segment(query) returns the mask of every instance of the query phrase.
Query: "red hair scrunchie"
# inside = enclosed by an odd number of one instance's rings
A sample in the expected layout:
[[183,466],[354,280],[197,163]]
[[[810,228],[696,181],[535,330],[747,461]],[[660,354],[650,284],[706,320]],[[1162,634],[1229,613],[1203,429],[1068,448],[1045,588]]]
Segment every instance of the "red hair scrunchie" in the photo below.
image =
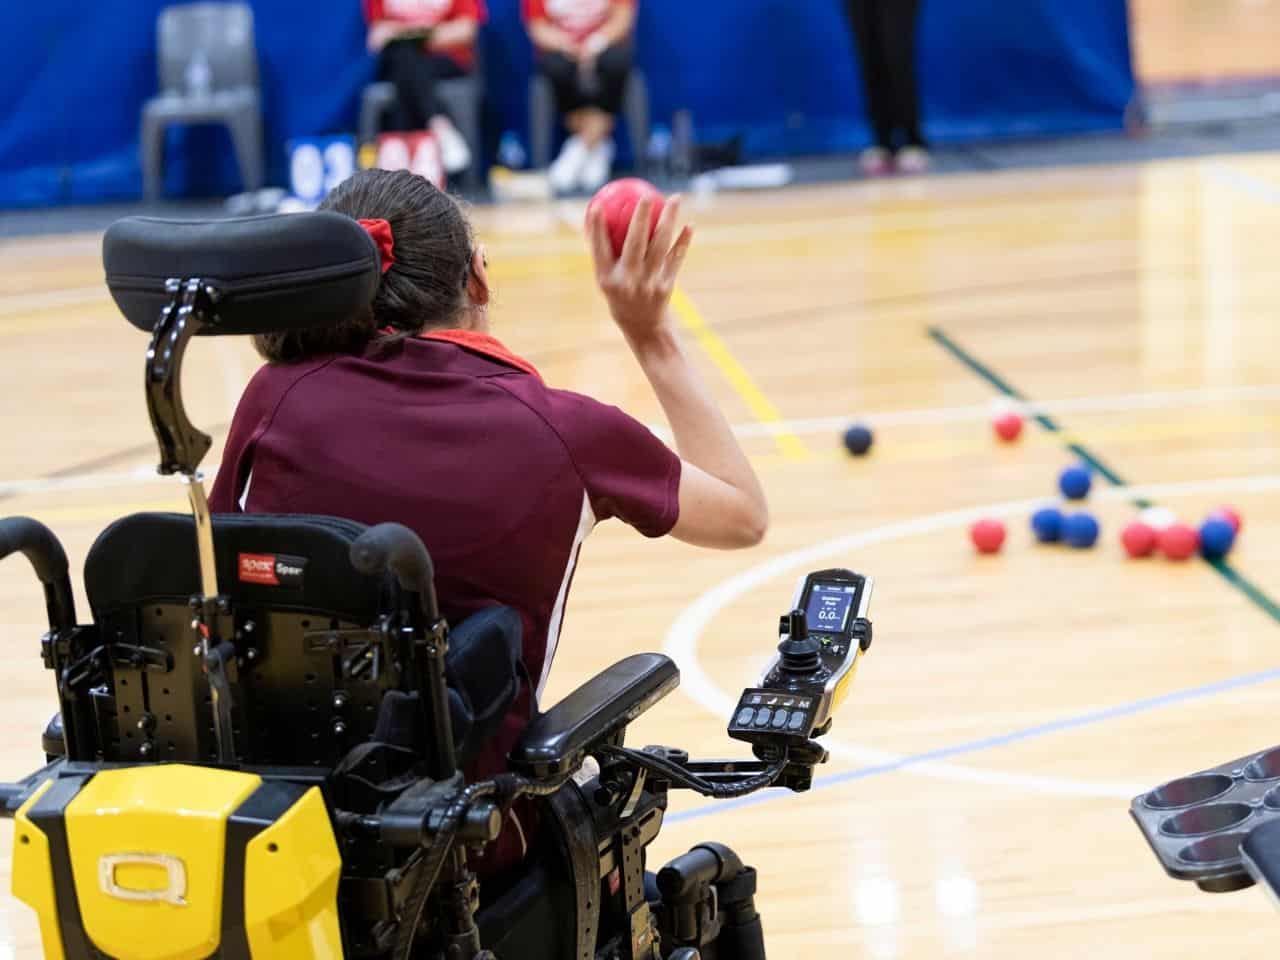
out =
[[391,226],[386,219],[361,219],[357,221],[374,241],[377,247],[380,259],[380,272],[384,275],[396,261],[393,250],[394,246],[394,239]]

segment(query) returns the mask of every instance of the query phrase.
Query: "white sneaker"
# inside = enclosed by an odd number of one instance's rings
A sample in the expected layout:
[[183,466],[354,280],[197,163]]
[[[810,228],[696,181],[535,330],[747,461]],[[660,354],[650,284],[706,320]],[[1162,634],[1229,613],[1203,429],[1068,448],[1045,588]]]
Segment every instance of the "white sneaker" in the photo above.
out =
[[588,152],[586,161],[582,168],[579,181],[580,186],[588,192],[593,193],[605,185],[611,173],[615,151],[615,147],[612,141],[606,140],[598,144]]
[[573,191],[578,185],[590,152],[582,140],[575,135],[566,140],[559,155],[548,170],[548,178],[552,188],[557,193],[567,193]]
[[862,151],[859,156],[858,163],[860,169],[864,176],[872,177],[885,175],[891,172],[891,155],[888,150],[880,146],[872,146]]
[[471,165],[471,152],[465,140],[447,117],[437,116],[430,121],[430,129],[435,136],[440,148],[442,163],[447,173],[455,174],[465,170]]
[[916,146],[909,146],[900,150],[895,157],[895,165],[898,172],[905,174],[920,174],[925,172],[929,169],[931,162],[930,154],[925,148]]

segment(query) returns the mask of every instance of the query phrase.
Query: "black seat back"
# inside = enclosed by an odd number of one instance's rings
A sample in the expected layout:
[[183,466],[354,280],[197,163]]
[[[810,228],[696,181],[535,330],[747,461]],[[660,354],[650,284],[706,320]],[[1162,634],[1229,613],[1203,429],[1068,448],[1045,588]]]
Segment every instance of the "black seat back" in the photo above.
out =
[[[338,518],[300,515],[230,514],[213,517],[218,588],[229,609],[219,620],[217,637],[234,642],[238,656],[230,669],[237,760],[248,765],[336,768],[353,747],[375,740],[416,753],[426,749],[413,674],[397,634],[384,628],[400,605],[400,590],[393,576],[362,576],[349,563],[350,544],[367,529],[360,523]],[[101,534],[86,558],[85,584],[93,616],[110,664],[110,680],[92,693],[93,727],[99,731],[97,754],[108,760],[208,761],[216,757],[211,698],[189,599],[200,592],[195,525],[188,514],[144,513],[118,520]],[[491,607],[455,625],[446,662],[453,733],[460,761],[466,762],[496,733],[520,690],[521,618],[508,607]]]
[[[215,517],[213,524],[219,590],[231,601],[228,615],[219,618],[218,636],[234,641],[239,657],[231,667],[237,759],[246,764],[332,767],[353,746],[372,736],[385,691],[401,686],[399,659],[381,618],[395,609],[398,589],[390,577],[365,577],[350,567],[349,546],[365,527],[336,517],[229,515]],[[95,542],[86,560],[85,585],[96,624],[109,651],[113,684],[95,695],[96,726],[106,734],[99,749],[106,760],[210,761],[215,754],[208,683],[204,674],[189,598],[200,592],[194,521],[189,515],[150,513],[129,516],[111,525]]]

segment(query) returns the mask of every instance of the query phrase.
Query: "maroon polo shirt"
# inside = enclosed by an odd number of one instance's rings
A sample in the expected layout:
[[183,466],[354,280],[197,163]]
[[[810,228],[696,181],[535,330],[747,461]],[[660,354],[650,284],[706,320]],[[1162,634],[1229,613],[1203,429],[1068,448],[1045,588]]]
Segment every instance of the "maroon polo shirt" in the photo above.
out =
[[[325,356],[296,364],[269,364],[258,371],[239,402],[210,501],[212,510],[333,515],[371,525],[392,520],[415,529],[432,555],[442,612],[453,622],[490,605],[507,604],[522,615],[525,666],[541,694],[554,655],[574,568],[583,539],[598,522],[615,516],[651,538],[669,533],[677,518],[680,459],[643,425],[620,410],[578,394],[548,387],[534,369],[490,337],[464,331],[441,331],[424,337],[371,345],[362,355]],[[503,733],[475,772],[481,775],[497,771],[528,720],[530,704],[524,697],[510,713]]]

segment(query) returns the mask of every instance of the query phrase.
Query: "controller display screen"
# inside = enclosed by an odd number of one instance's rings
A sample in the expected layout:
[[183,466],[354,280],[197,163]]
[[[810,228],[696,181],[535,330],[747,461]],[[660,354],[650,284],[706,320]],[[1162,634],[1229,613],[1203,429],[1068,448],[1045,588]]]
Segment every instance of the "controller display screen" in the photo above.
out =
[[858,586],[851,584],[818,582],[811,586],[806,612],[806,621],[810,631],[833,633],[841,633],[846,629]]

